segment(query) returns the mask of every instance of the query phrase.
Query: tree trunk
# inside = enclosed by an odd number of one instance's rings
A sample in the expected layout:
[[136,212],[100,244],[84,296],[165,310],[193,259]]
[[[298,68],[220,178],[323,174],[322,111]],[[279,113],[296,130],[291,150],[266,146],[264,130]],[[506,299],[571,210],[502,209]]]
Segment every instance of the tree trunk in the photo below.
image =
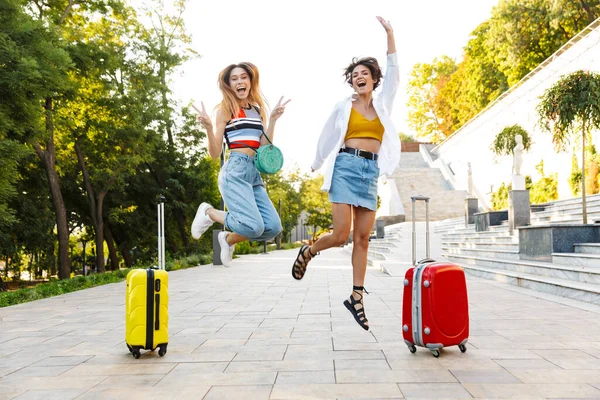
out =
[[96,264],[98,273],[105,273],[104,248],[104,229],[103,214],[102,210],[103,206],[103,202],[106,192],[103,192],[98,195],[97,201],[96,216],[97,221],[96,236]]
[[105,223],[104,228],[105,239],[109,250],[109,254],[111,265],[111,271],[115,271],[119,269],[119,263],[114,240],[108,223]]
[[[172,129],[171,114],[169,107],[168,100],[168,94],[167,92],[168,84],[166,80],[166,70],[165,66],[161,63],[159,67],[159,72],[161,84],[161,89],[162,105],[164,118],[165,128],[167,134],[170,153],[174,150],[174,141],[172,133]],[[160,51],[166,51],[164,48]]]
[[596,17],[590,8],[590,5],[584,0],[580,0],[580,3],[585,12],[587,16],[586,20],[587,20],[586,26],[592,23],[596,18]]
[[95,193],[91,183],[85,162],[84,156],[78,141],[76,141],[74,146],[79,164],[80,168],[81,168],[84,181],[84,185],[86,190],[89,202],[90,208],[90,214],[95,227],[97,230],[97,217],[96,202]]
[[120,246],[121,254],[124,260],[126,268],[132,268],[133,266],[133,262],[131,252],[131,250],[129,246],[125,244],[124,244]]
[[119,250],[127,268],[131,268],[133,265],[131,250],[131,246],[127,240],[125,235],[120,226],[113,226],[113,229],[110,230],[113,236],[114,241]]
[[[185,216],[182,211],[177,209],[178,210],[173,210],[173,213],[178,225],[178,229],[183,243],[183,248],[187,250],[189,245],[189,229],[186,220]],[[167,226],[167,222],[165,220],[165,227]],[[166,234],[166,227],[165,229],[165,236]]]
[[[96,248],[98,249],[96,255],[96,272],[105,272],[103,247],[104,237],[104,232],[102,220],[102,212],[100,204],[100,200],[97,200],[86,165],[84,155],[78,140],[76,140],[74,145],[79,165],[81,169],[84,181],[84,184],[88,198],[90,208],[90,212],[96,233]],[[102,199],[105,198],[103,194]]]
[[45,104],[45,117],[47,138],[46,145],[46,150],[43,150],[38,142],[34,142],[34,148],[38,156],[44,165],[54,207],[58,236],[58,275],[60,279],[65,279],[70,276],[69,235],[67,213],[63,197],[61,192],[59,176],[56,170],[55,161],[54,133],[53,118],[53,104],[51,98],[47,98]]
[[587,224],[587,219],[586,184],[585,164],[586,142],[586,122],[584,119],[582,126],[582,170],[581,168],[582,174],[582,178],[581,182],[582,186],[582,195],[583,217],[583,224]]

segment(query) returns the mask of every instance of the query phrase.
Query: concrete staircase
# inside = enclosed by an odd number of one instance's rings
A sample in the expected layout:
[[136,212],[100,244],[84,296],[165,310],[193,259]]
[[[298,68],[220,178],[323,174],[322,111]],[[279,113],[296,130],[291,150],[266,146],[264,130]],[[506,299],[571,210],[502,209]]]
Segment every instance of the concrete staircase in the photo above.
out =
[[[531,224],[536,225],[562,223],[583,223],[582,198],[575,198],[566,200],[556,201],[533,207],[546,207],[541,211],[533,212],[531,216]],[[587,207],[588,223],[594,223],[594,221],[600,221],[600,195],[587,196]]]
[[[451,224],[447,222],[442,234],[442,253],[443,257],[462,266],[468,274],[479,277],[504,282],[526,288],[600,305],[600,244],[576,244],[572,253],[554,253],[551,262],[520,260],[519,254],[518,233],[510,236],[507,225],[495,226],[484,232],[475,232],[474,227],[465,228],[463,223],[457,222],[453,230]],[[564,215],[560,204],[555,210],[557,216]]]
[[[400,167],[394,175],[406,216],[406,221],[412,221],[411,196],[422,195],[430,197],[430,219],[433,221],[438,220],[442,220],[463,215],[464,205],[464,200],[467,196],[466,191],[458,191],[452,190],[438,169],[429,168],[423,159],[420,153],[416,153],[404,152],[401,157]],[[425,208],[423,204],[419,204],[417,208],[417,221],[425,221]]]

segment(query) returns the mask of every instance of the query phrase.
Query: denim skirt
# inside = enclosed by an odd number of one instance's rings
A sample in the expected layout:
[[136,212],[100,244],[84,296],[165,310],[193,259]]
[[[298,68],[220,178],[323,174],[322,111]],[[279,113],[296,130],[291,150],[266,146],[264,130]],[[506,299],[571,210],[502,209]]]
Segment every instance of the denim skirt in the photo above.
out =
[[373,211],[377,211],[377,185],[379,174],[379,169],[377,161],[367,159],[351,154],[342,152],[337,154],[329,194],[329,198],[330,202],[335,203],[348,204],[353,206],[366,208]]

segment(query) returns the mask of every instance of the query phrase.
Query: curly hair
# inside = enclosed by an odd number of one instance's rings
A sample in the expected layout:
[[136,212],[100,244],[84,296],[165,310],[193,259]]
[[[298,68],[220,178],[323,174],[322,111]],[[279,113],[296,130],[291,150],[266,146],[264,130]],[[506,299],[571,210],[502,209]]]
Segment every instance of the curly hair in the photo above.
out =
[[358,65],[363,65],[369,69],[374,81],[373,90],[375,90],[380,84],[383,76],[381,68],[379,65],[377,60],[373,57],[365,57],[359,59],[355,57],[352,61],[350,65],[345,69],[344,74],[347,83],[352,87],[352,73]]

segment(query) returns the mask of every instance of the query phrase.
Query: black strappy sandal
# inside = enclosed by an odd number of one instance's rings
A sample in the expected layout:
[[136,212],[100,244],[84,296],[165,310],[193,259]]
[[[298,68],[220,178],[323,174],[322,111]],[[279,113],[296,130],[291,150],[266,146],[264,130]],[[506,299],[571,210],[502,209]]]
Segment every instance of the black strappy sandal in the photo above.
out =
[[[353,292],[360,294],[360,299],[356,300],[352,294],[350,297],[351,301],[347,300],[343,301],[346,307],[352,314],[357,323],[364,329],[368,331],[369,330],[368,321],[364,312],[364,307],[362,302],[363,298],[363,291],[368,294],[367,290],[362,286],[353,286]],[[354,307],[360,304],[360,308],[358,310]]]
[[[296,280],[300,280],[304,277],[307,267],[309,261],[320,253],[314,254],[310,251],[310,247],[307,245],[302,245],[300,249],[297,257],[293,264],[292,275]],[[306,250],[310,254],[311,258],[306,258]]]

